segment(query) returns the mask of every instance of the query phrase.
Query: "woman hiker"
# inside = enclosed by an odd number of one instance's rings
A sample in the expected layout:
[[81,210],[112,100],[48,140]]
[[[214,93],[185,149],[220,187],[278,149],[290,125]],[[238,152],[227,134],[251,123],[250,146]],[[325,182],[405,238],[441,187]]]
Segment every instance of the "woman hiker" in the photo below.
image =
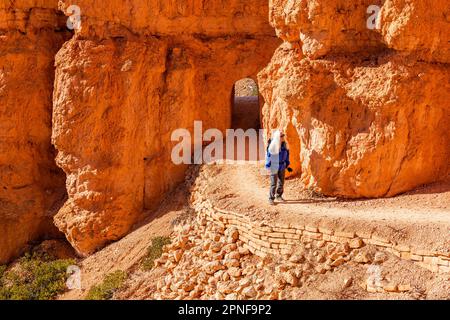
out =
[[270,187],[269,202],[272,206],[275,204],[274,200],[284,202],[283,195],[284,191],[285,175],[287,169],[289,173],[293,171],[290,167],[290,155],[284,132],[278,130],[273,133],[272,139],[269,140],[269,145],[267,151],[265,167],[269,170],[271,186]]

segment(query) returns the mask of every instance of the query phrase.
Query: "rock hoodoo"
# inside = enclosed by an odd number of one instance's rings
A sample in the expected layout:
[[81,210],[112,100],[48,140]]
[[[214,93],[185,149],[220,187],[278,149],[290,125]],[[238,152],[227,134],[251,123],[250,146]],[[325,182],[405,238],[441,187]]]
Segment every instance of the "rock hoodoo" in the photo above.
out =
[[450,79],[448,37],[444,31],[449,25],[449,8],[441,1],[431,8],[426,7],[423,1],[385,1],[380,7],[380,30],[367,28],[367,10],[373,1],[304,1],[273,0],[271,4],[271,22],[284,42],[277,50],[270,64],[259,76],[261,91],[266,103],[262,113],[265,128],[283,127],[287,130],[297,168],[301,168],[303,181],[306,186],[317,189],[325,195],[356,198],[393,196],[430,182],[448,178],[450,168],[448,160],[450,153],[450,118],[448,96]]

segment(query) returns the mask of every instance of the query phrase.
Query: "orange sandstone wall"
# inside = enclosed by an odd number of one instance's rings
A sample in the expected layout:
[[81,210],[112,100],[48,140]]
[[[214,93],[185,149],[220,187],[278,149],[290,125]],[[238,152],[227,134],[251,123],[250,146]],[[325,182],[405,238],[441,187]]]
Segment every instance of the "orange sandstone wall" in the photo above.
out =
[[69,35],[65,29],[65,18],[59,14],[55,1],[13,1],[0,1],[0,8],[0,264],[7,262],[10,258],[16,256],[28,241],[48,235],[59,235],[52,221],[59,204],[65,198],[64,175],[54,162],[55,152],[50,142],[53,81],[54,69],[54,56]]
[[258,75],[261,89],[266,102],[263,111],[263,121],[266,128],[281,127],[288,131],[295,167],[300,171],[304,184],[327,195],[355,198],[393,196],[423,184],[449,178],[450,168],[450,105],[449,32],[450,9],[446,1],[433,1],[432,6],[425,1],[387,0],[379,3],[381,28],[373,31],[367,28],[367,8],[373,1],[318,0],[304,1],[272,0],[270,4],[270,21],[284,42],[277,50],[268,67]]
[[[53,142],[58,150],[57,163],[66,172],[68,199],[55,218],[56,224],[80,254],[89,254],[108,243],[123,237],[142,216],[143,210],[154,208],[164,196],[183,180],[185,167],[173,165],[170,158],[172,149],[171,136],[173,130],[181,128],[193,129],[194,120],[202,120],[204,129],[212,127],[223,130],[230,127],[231,115],[231,93],[235,81],[245,77],[254,77],[266,65],[280,42],[268,22],[268,4],[264,1],[182,1],[94,1],[82,0],[77,2],[82,11],[82,27],[73,39],[66,43],[56,57],[56,72],[53,117]],[[61,2],[60,6],[63,10],[66,5]]]

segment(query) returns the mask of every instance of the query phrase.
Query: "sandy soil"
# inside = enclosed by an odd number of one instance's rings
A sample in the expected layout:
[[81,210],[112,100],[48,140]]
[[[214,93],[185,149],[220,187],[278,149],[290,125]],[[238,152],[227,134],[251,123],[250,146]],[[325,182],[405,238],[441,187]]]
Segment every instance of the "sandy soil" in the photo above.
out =
[[[290,203],[272,207],[267,204],[267,177],[259,175],[260,165],[215,165],[202,167],[194,187],[219,205],[250,215],[255,219],[282,219],[293,222],[297,221],[331,223],[340,226],[364,228],[368,225],[378,232],[386,229],[403,235],[402,243],[409,238],[413,243],[417,232],[433,246],[438,243],[448,242],[448,201],[450,196],[447,184],[437,183],[391,199],[350,201],[313,196],[306,192],[299,192],[296,187],[300,182],[296,179],[288,180],[286,197]],[[315,273],[297,287],[285,287],[280,298],[286,299],[450,299],[450,275],[434,273],[419,266],[410,261],[403,260],[379,248],[369,245],[360,250],[367,252],[372,257],[382,253],[385,258],[380,262],[373,264],[362,264],[350,261],[324,274]],[[151,299],[157,291],[156,283],[167,275],[162,267],[148,272],[138,270],[132,274],[124,289],[116,295],[115,299]],[[396,283],[411,288],[406,292],[368,292],[364,286],[374,271],[378,272],[382,283]],[[263,272],[263,276],[269,283],[274,282],[275,266],[270,264]],[[254,266],[262,260],[258,257],[251,256]],[[282,257],[274,257],[281,264],[285,264],[287,260]],[[412,219],[408,220],[404,216],[408,212],[412,213]],[[240,262],[247,264],[248,260],[244,259]],[[309,255],[316,250],[310,250]]]
[[320,226],[324,228],[328,227],[342,231],[367,231],[376,233],[379,237],[386,237],[414,247],[445,251],[450,250],[450,183],[438,183],[418,189],[412,192],[388,199],[349,200],[323,197],[306,192],[299,179],[286,180],[285,203],[278,203],[272,207],[268,202],[269,178],[266,174],[262,164],[249,164],[247,165],[217,165],[205,167],[209,176],[214,177],[207,181],[206,193],[220,208],[233,210],[250,216],[254,219],[265,221],[275,220],[285,222]]

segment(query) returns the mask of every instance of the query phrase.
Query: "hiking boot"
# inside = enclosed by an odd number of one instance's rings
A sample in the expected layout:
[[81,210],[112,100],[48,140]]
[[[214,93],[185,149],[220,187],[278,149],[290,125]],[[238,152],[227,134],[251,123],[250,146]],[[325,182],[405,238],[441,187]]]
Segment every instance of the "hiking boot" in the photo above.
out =
[[269,204],[271,205],[275,205],[275,203],[273,199],[269,199]]
[[277,201],[281,202],[285,202],[286,200],[281,196],[277,196],[276,199]]

